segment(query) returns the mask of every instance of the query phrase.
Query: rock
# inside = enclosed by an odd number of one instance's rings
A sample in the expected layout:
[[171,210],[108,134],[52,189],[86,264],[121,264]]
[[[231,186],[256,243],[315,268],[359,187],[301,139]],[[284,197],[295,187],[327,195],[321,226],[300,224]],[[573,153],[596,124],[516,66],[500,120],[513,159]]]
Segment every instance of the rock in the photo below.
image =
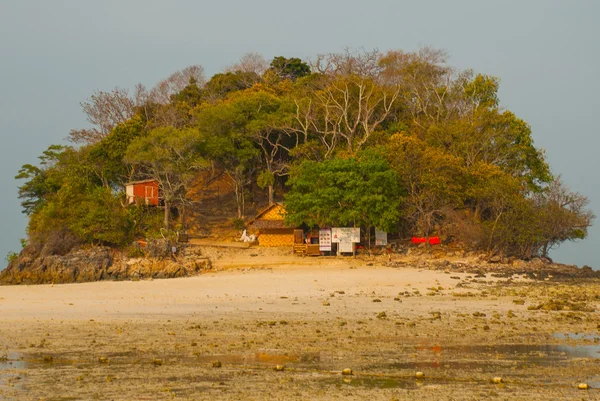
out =
[[589,385],[586,383],[579,383],[578,385],[578,389],[583,390],[587,390],[589,389]]
[[503,382],[502,378],[500,377],[494,377],[492,380],[493,383],[495,384],[499,384]]
[[327,301],[325,301],[321,304],[324,306],[330,306],[330,303]]
[[386,312],[381,312],[375,316],[379,319],[386,319],[387,317]]
[[415,374],[415,378],[419,379],[423,379],[424,377],[424,372],[418,371]]
[[500,256],[496,255],[494,256],[492,256],[489,260],[490,263],[500,263],[502,259]]
[[155,366],[162,366],[163,364],[163,360],[161,359],[153,359],[152,364]]
[[353,375],[353,373],[352,369],[348,368],[345,368],[344,370],[343,368],[342,375]]
[[285,370],[285,367],[282,365],[276,365],[274,369],[276,371],[281,372]]
[[222,362],[220,361],[213,361],[212,363],[212,367],[215,368],[221,368],[222,366]]
[[12,261],[6,269],[0,272],[0,284],[32,284],[85,282],[105,280],[121,280],[181,277],[195,275],[202,271],[211,268],[210,260],[196,256],[192,254],[188,257],[182,256],[176,261],[170,260],[141,258],[129,259],[119,251],[106,247],[92,247],[83,249],[76,249],[64,255],[53,255],[33,254],[27,247],[27,252],[23,251],[21,256]]

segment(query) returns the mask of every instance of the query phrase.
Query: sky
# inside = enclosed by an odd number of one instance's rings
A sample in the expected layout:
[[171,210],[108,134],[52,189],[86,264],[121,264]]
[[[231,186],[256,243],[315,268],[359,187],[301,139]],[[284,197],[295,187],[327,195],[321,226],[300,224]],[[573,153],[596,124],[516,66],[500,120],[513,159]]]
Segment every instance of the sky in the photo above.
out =
[[[22,164],[36,162],[39,155],[51,144],[64,143],[70,129],[89,127],[79,105],[97,90],[109,91],[115,87],[131,88],[138,82],[150,87],[177,70],[193,64],[201,64],[209,77],[235,62],[247,52],[258,52],[268,60],[276,56],[312,58],[321,53],[342,51],[346,48],[413,51],[425,45],[444,50],[450,55],[449,64],[460,69],[470,69],[500,78],[500,104],[531,124],[536,147],[545,149],[547,159],[554,173],[560,174],[569,188],[589,197],[591,209],[600,215],[600,188],[597,177],[600,166],[597,116],[600,111],[600,83],[598,66],[600,61],[600,0],[452,0],[369,0],[309,0],[289,2],[282,0],[173,0],[169,1],[143,0],[0,0],[0,258],[21,248],[19,239],[25,237],[26,217],[22,214],[17,194],[19,184],[14,178]],[[595,249],[600,239],[599,220],[585,241],[565,244],[550,255],[558,262],[590,266],[600,270],[600,253]]]

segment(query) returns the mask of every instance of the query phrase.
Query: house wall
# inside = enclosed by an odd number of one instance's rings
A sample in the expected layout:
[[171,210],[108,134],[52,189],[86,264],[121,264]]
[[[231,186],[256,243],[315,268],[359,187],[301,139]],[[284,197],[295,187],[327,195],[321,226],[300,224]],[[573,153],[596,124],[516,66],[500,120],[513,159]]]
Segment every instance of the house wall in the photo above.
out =
[[151,182],[138,183],[132,184],[132,189],[133,197],[130,196],[131,189],[127,188],[127,192],[129,200],[129,203],[133,203],[140,199],[143,202],[148,205],[152,205],[157,206],[159,203],[159,189],[158,182]]
[[276,229],[268,230],[264,229],[266,230],[262,230],[258,238],[259,246],[268,247],[293,246],[294,242],[294,238],[293,229]]

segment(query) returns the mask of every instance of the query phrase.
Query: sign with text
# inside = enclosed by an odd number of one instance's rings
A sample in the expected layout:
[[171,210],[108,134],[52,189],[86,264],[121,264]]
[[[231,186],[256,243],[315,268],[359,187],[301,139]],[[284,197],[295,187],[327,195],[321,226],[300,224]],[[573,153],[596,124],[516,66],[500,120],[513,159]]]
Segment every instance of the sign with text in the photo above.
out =
[[378,246],[387,246],[387,232],[376,229],[375,232],[375,245]]
[[320,251],[331,251],[331,246],[332,240],[331,229],[320,229],[319,232],[319,245]]
[[335,228],[331,228],[332,242],[341,243],[345,242],[348,243],[360,243],[360,228]]
[[340,242],[339,245],[339,252],[342,253],[352,253],[354,244],[350,242]]

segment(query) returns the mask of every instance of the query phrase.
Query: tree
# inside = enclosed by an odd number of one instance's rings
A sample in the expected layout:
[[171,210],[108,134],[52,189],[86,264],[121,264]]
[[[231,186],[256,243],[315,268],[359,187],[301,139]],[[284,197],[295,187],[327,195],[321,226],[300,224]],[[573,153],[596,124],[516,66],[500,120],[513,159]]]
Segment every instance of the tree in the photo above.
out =
[[137,115],[127,121],[119,124],[104,138],[99,142],[89,148],[88,163],[96,175],[102,182],[103,186],[117,190],[121,189],[124,183],[130,178],[131,172],[124,160],[127,149],[131,142],[136,138],[145,134],[144,125],[140,116]]
[[149,93],[149,99],[152,103],[163,104],[163,105],[167,104],[171,101],[171,97],[182,91],[185,87],[189,85],[191,80],[199,87],[203,87],[206,82],[204,75],[204,70],[202,66],[198,65],[192,65],[173,73],[167,78],[159,82]]
[[158,181],[164,204],[164,227],[169,229],[169,214],[171,206],[181,207],[183,212],[186,202],[186,194],[198,171],[206,168],[210,165],[202,155],[200,147],[200,137],[197,131],[192,129],[181,130],[170,127],[162,127],[151,130],[147,136],[136,138],[128,147],[125,157],[125,161],[138,169],[135,175],[145,178],[151,178]]
[[205,99],[212,102],[225,98],[230,93],[249,88],[253,85],[261,81],[261,77],[252,71],[237,71],[215,74],[206,84],[204,90]]
[[69,140],[74,143],[85,144],[93,144],[98,142],[108,135],[115,126],[132,118],[136,112],[136,108],[141,105],[137,101],[141,99],[141,92],[144,87],[136,86],[135,96],[131,97],[126,89],[116,88],[109,92],[97,91],[91,96],[89,100],[81,103],[81,106],[88,120],[94,126],[90,129],[72,130],[69,135]]
[[310,226],[342,226],[346,225],[374,227],[389,231],[396,231],[399,219],[403,193],[401,187],[397,186],[398,178],[380,153],[370,150],[348,158],[337,157],[323,162],[305,161],[292,170],[287,184],[291,190],[285,195],[286,219],[291,225],[300,225],[304,223]]
[[399,134],[392,136],[386,149],[388,159],[398,178],[396,185],[407,190],[406,201],[402,206],[402,216],[413,224],[422,235],[429,236],[434,230],[436,223],[442,220],[448,211],[462,206],[464,189],[462,181],[464,174],[461,160],[438,149],[430,146],[416,138]]
[[270,71],[272,72],[281,79],[287,79],[294,81],[311,73],[311,69],[309,65],[298,58],[286,58],[282,56],[279,56],[274,58],[270,64]]
[[569,191],[559,175],[542,191],[534,195],[533,200],[535,203],[536,207],[540,209],[538,213],[540,217],[540,229],[542,233],[543,241],[541,245],[540,252],[543,256],[548,256],[549,251],[565,241],[573,241],[583,239],[587,237],[587,231],[595,218],[594,214],[587,208],[589,202],[586,197],[577,193]]
[[396,110],[402,87],[396,82],[386,79],[380,66],[381,56],[378,51],[369,53],[353,54],[347,52],[341,55],[335,54],[324,56],[317,61],[314,68],[322,74],[315,78],[317,85],[307,91],[300,91],[300,96],[295,97],[297,131],[307,138],[314,138],[324,147],[324,158],[331,158],[341,144],[348,153],[358,152],[364,146],[368,145],[378,130],[384,130],[383,126]]
[[351,153],[357,152],[366,145],[376,131],[390,114],[398,98],[399,92],[398,88],[379,87],[372,79],[353,75],[333,77],[322,90],[315,91],[309,98],[296,99],[296,121],[300,128],[298,132],[306,136],[315,136],[325,149],[325,158],[331,157],[341,142],[345,145],[345,150]]
[[61,154],[68,148],[60,145],[51,145],[38,158],[40,161],[40,167],[29,164],[23,165],[19,172],[14,178],[18,180],[27,180],[24,184],[19,187],[18,196],[22,200],[21,204],[24,214],[31,215],[40,209],[49,194],[54,193],[60,189],[61,185],[61,180],[56,178],[57,172],[56,164],[60,161]]
[[274,202],[274,191],[275,177],[287,175],[289,167],[289,154],[292,147],[298,142],[298,138],[294,138],[295,134],[286,129],[292,119],[291,107],[287,107],[284,101],[273,94],[262,90],[248,90],[232,96],[232,104],[236,112],[248,117],[244,122],[243,129],[259,150],[262,170],[257,181],[261,188],[267,188],[269,205]]
[[240,58],[238,62],[225,69],[225,72],[229,72],[236,73],[234,72],[250,73],[256,76],[262,76],[269,66],[263,56],[258,53],[249,52],[251,53],[247,53]]

